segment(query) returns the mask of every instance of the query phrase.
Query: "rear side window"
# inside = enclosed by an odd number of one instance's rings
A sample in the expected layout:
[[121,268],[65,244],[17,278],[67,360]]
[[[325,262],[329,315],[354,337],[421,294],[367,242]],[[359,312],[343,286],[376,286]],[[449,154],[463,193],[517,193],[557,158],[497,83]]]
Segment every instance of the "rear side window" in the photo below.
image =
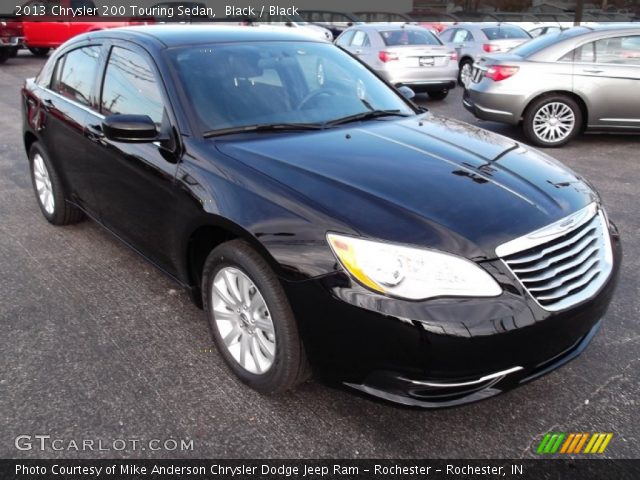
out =
[[366,47],[370,46],[370,43],[368,35],[363,31],[357,31],[355,34],[353,39],[351,43],[352,46],[361,47]]
[[354,36],[355,32],[354,30],[344,32],[342,35],[340,35],[336,42],[337,45],[343,47],[348,47],[351,42],[351,41]]
[[69,52],[60,58],[57,63],[55,72],[52,80],[51,89],[61,95],[84,105],[90,106],[92,103],[91,96],[95,79],[99,64],[100,46],[91,46],[76,49]]
[[164,108],[161,92],[153,70],[145,58],[135,52],[119,47],[113,47],[107,64],[102,91],[101,110],[104,115],[120,114],[147,115],[158,125],[162,123]]
[[383,31],[379,32],[386,46],[415,45],[441,45],[440,41],[432,34],[426,30],[424,31],[418,31],[402,29],[397,30]]
[[458,29],[455,33],[452,40],[453,43],[469,42],[473,42],[473,37],[471,33],[467,30],[463,29]]
[[527,32],[522,29],[518,27],[506,25],[496,26],[498,27],[483,28],[482,30],[489,40],[512,39],[526,39],[531,37]]

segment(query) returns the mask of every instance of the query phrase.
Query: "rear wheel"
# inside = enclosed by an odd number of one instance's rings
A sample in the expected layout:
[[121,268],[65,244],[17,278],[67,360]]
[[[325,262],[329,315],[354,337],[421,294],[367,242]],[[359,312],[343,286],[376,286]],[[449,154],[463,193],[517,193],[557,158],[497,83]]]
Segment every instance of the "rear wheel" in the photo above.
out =
[[30,52],[35,56],[38,57],[45,57],[49,54],[50,48],[44,47],[29,47]]
[[523,118],[523,128],[527,139],[536,145],[544,147],[556,147],[564,145],[578,134],[582,124],[582,112],[576,101],[569,96],[561,95],[548,95],[533,102],[527,109]]
[[1,64],[5,62],[10,58],[11,54],[11,49],[7,48],[0,48],[0,64]]
[[432,100],[444,100],[447,96],[449,92],[448,88],[443,90],[437,91],[431,91],[427,92],[429,96]]
[[14,47],[10,49],[10,57],[13,58],[17,57],[19,48],[18,47]]
[[83,213],[76,207],[66,201],[66,194],[64,188],[47,155],[38,143],[34,143],[29,152],[29,158],[30,162],[32,183],[38,204],[44,217],[51,223],[55,225],[64,225],[76,223],[83,218]]
[[469,84],[471,80],[472,73],[473,67],[473,61],[467,58],[461,61],[459,70],[458,79],[458,84],[466,88]]
[[281,392],[293,387],[309,377],[309,370],[302,344],[298,334],[297,324],[284,291],[278,279],[262,256],[243,240],[234,240],[225,243],[213,250],[206,260],[203,273],[202,292],[203,304],[208,317],[214,344],[228,366],[238,378],[254,389],[263,393]]

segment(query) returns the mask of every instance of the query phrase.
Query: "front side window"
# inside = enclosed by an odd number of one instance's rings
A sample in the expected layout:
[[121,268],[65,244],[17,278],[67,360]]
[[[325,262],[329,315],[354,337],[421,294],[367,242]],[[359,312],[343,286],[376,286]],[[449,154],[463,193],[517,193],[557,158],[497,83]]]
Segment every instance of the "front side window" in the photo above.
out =
[[88,106],[92,105],[92,92],[95,78],[99,64],[100,46],[91,46],[76,49],[69,52],[64,55],[58,60],[51,86],[52,90],[63,96],[82,104]]
[[640,65],[640,35],[635,36],[617,37],[597,40],[595,43],[595,61],[598,63],[628,65]]
[[119,47],[113,47],[109,57],[102,88],[101,111],[104,115],[123,114],[148,115],[159,126],[162,122],[164,107],[161,92],[153,70],[145,58],[135,52]]
[[282,124],[321,124],[372,110],[390,110],[401,115],[414,115],[414,110],[396,93],[358,61],[331,44],[304,42],[261,42],[183,47],[170,50],[170,58],[203,133],[248,126]]

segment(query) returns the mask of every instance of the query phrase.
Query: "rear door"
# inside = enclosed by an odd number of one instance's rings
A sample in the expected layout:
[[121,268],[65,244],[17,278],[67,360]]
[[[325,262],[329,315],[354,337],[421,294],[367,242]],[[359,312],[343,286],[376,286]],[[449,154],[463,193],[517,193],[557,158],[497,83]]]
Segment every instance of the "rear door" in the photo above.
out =
[[72,200],[90,212],[95,212],[95,200],[93,187],[90,180],[92,169],[87,160],[86,151],[88,144],[85,138],[85,127],[91,111],[97,108],[97,100],[95,90],[103,48],[98,44],[90,44],[66,51],[57,61],[49,88],[41,89],[42,105],[46,113],[45,134],[43,138],[47,150],[56,164],[57,171],[61,173]]
[[582,96],[589,104],[589,125],[598,128],[640,129],[640,35],[618,35],[597,40],[586,44],[574,51],[574,91]]

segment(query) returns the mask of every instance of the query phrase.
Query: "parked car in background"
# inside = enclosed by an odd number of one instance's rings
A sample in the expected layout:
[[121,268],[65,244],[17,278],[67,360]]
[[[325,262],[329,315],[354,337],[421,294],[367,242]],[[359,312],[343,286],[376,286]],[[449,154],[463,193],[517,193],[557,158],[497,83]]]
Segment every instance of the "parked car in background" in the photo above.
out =
[[492,23],[462,23],[451,26],[440,34],[440,38],[444,44],[455,49],[458,53],[459,65],[459,73],[458,80],[461,85],[466,86],[469,81],[474,62],[482,55],[489,53],[497,53],[506,52],[518,45],[531,39],[531,35],[522,28],[515,25],[490,22]]
[[18,48],[23,44],[23,31],[21,22],[8,20],[0,20],[0,63],[6,62],[9,58],[16,55]]
[[327,29],[332,33],[335,40],[345,29],[355,25],[363,23],[364,22],[355,15],[351,13],[319,10],[303,10],[298,13],[308,22],[312,24],[318,25]]
[[476,62],[463,102],[466,108],[479,118],[522,126],[528,141],[540,146],[553,147],[564,145],[585,129],[591,130],[640,133],[640,26],[603,25],[598,27],[579,27],[538,37],[504,55],[486,55]]
[[300,30],[300,32],[320,40],[332,42],[334,37],[331,31],[325,27],[308,22],[301,15],[272,15],[265,12],[260,18],[251,20],[253,24],[260,25],[267,25],[284,26]]
[[424,28],[414,25],[392,23],[359,25],[349,28],[338,37],[336,44],[359,58],[390,83],[396,85],[400,84],[408,86],[417,92],[427,92],[432,99],[440,100],[446,97],[450,89],[454,88],[458,70],[456,51],[451,48],[444,46],[437,36]]
[[411,19],[419,25],[432,30],[435,30],[438,34],[448,27],[448,25],[460,21],[454,15],[442,12],[422,9],[417,9],[408,14]]
[[[55,51],[36,78],[27,80],[21,93],[24,145],[35,199],[44,218],[53,225],[75,224],[87,214],[174,279],[205,310],[216,351],[239,380],[265,395],[292,389],[314,373],[386,400],[421,407],[448,407],[485,399],[544,375],[577,357],[595,337],[613,295],[621,263],[620,235],[588,182],[548,156],[507,138],[455,120],[422,111],[355,59],[333,45],[288,29],[162,25],[98,32],[76,38]],[[201,371],[201,375],[221,375],[218,368]]]
[[[93,0],[83,0],[79,2],[72,0],[31,0],[23,5],[21,10],[27,14],[22,20],[25,41],[25,45],[34,55],[43,57],[47,55],[52,48],[56,48],[66,41],[77,35],[88,32],[133,25],[143,25],[154,23],[153,18],[117,17],[119,21],[108,21],[101,19],[99,13],[100,9],[96,7]],[[87,12],[95,13],[95,15],[77,16],[73,18],[56,15],[55,9],[60,8],[70,9],[80,7],[85,8]]]
[[550,25],[544,25],[536,26],[533,28],[527,30],[532,37],[536,37],[550,33],[556,33],[560,32],[566,28],[556,25],[552,24]]
[[359,12],[355,12],[355,15],[363,21],[369,23],[415,23],[415,21],[408,15],[400,13],[389,12],[379,11],[361,11]]

